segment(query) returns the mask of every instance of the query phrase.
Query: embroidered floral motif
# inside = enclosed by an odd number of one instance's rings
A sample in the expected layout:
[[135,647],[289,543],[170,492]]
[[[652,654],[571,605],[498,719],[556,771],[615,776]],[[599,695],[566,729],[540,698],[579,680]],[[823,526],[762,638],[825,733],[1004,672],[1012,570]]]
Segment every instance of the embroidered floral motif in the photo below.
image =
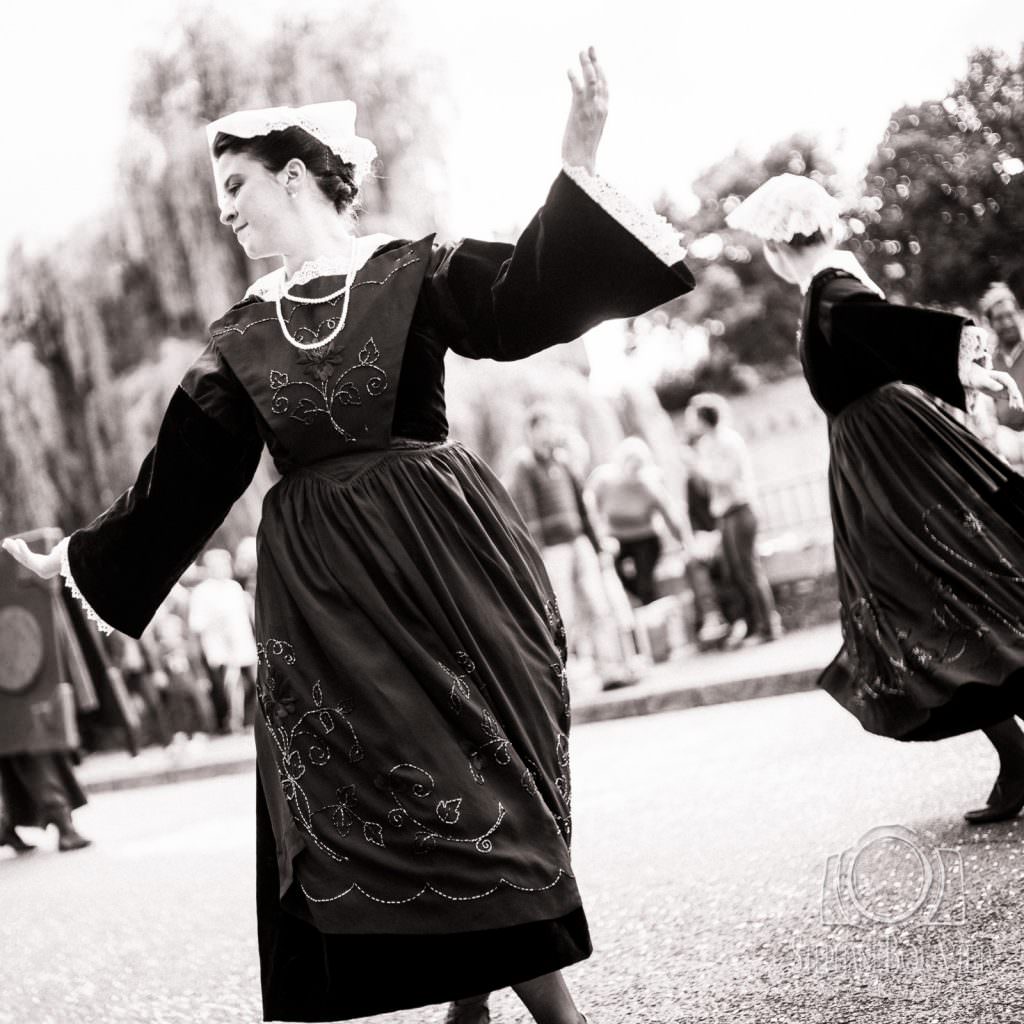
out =
[[[257,645],[261,668],[259,698],[269,732],[275,744],[279,779],[295,822],[320,850],[338,862],[351,859],[335,845],[360,836],[367,843],[384,849],[389,846],[384,824],[365,812],[355,783],[346,782],[336,788],[334,801],[316,808],[303,783],[311,771],[327,765],[339,751],[351,765],[364,759],[364,749],[349,718],[354,708],[346,701],[327,704],[320,680],[312,682],[305,708],[279,664],[291,668],[297,663],[293,647],[285,641],[271,639]],[[398,831],[413,828],[413,847],[418,854],[428,854],[443,843],[469,844],[485,855],[493,850],[493,837],[509,813],[499,800],[494,819],[484,831],[468,835],[455,831],[463,817],[463,796],[457,793],[435,795],[436,781],[428,770],[412,763],[399,763],[376,777],[375,787],[388,793],[392,804],[385,817],[388,826]],[[461,650],[455,658],[467,674],[476,670],[471,657]],[[347,729],[352,741],[340,744],[335,734],[340,725]],[[507,745],[491,715],[490,733],[498,733],[498,741]]]
[[[313,380],[293,380],[286,371],[270,370],[269,381],[273,396],[271,406],[273,413],[287,416],[305,425],[310,425],[319,417],[326,417],[334,430],[346,441],[354,442],[359,439],[343,427],[336,417],[335,406],[361,406],[365,395],[374,398],[381,396],[390,387],[387,373],[379,363],[381,354],[372,336],[359,351],[354,364],[338,369],[346,360],[343,345],[335,350],[333,344],[322,354],[305,353],[299,360]],[[371,375],[361,387],[349,377],[358,371],[369,371]]]
[[[989,549],[988,553],[1000,567],[998,570],[989,568],[969,558],[940,539],[933,526],[933,521],[941,514],[949,512],[943,504],[935,504],[923,512],[922,519],[923,529],[929,540],[945,554],[961,564],[992,578],[1001,579],[1015,583],[1024,583],[1024,578],[1021,574],[1019,568],[1015,566],[989,541],[987,545]],[[973,511],[962,507],[952,512],[958,523],[959,531],[971,538],[980,538],[984,536],[984,528],[981,521]]]
[[479,726],[489,739],[480,745],[471,745],[468,755],[469,770],[477,784],[484,784],[486,780],[481,769],[486,764],[485,751],[496,766],[507,766],[511,761],[511,746],[491,712],[485,708],[479,712]]
[[[1003,643],[1024,641],[1024,621],[1010,616],[976,588],[953,589],[953,576],[944,579],[920,562],[913,567],[930,594],[929,616],[924,628],[899,622],[900,612],[883,612],[876,595],[870,593],[848,603],[841,614],[845,651],[854,677],[855,699],[860,703],[905,693],[914,673],[931,674],[968,658],[971,669],[979,672]],[[922,534],[949,564],[969,567],[971,578],[988,578],[994,586],[1016,585],[1024,581],[1017,567],[998,549],[978,514],[966,507],[948,508],[938,503],[922,512]],[[965,543],[958,549],[939,536],[939,521],[943,517],[947,524],[941,535],[962,537]]]
[[456,660],[464,671],[460,673],[453,670],[442,662],[438,662],[440,667],[452,681],[449,696],[449,703],[456,714],[460,713],[465,704],[471,697],[471,691],[467,677],[476,671],[476,665],[465,651],[456,651]]
[[567,638],[564,624],[556,598],[551,598],[545,605],[545,614],[563,664],[567,662],[568,653],[567,648]]
[[[334,824],[345,819],[341,807],[350,815],[356,818],[355,801],[346,804],[339,789],[339,803],[315,809],[300,782],[311,768],[322,768],[332,760],[332,743],[350,765],[363,760],[364,753],[359,737],[348,718],[352,713],[352,704],[343,701],[327,706],[320,680],[314,681],[310,689],[312,706],[301,710],[301,701],[288,680],[274,664],[275,660],[291,668],[296,662],[294,650],[288,642],[270,639],[257,645],[261,670],[258,680],[258,698],[268,731],[276,747],[278,772],[282,788],[296,822],[321,850],[337,861],[349,859],[323,842],[313,827],[314,816],[325,813]],[[363,825],[363,835],[367,842],[383,845],[382,829],[377,823],[357,818]],[[351,742],[327,741],[340,724],[348,731]]]
[[490,853],[493,848],[492,836],[496,833],[507,815],[506,809],[498,801],[496,818],[484,832],[474,836],[459,835],[419,816],[409,804],[413,799],[433,805],[433,815],[441,825],[455,825],[460,821],[463,797],[451,797],[433,802],[433,796],[436,785],[434,778],[427,770],[411,763],[403,763],[392,767],[383,781],[394,803],[387,815],[388,823],[397,830],[412,826],[415,830],[415,848],[418,853],[429,854],[441,843],[472,844],[479,853]]

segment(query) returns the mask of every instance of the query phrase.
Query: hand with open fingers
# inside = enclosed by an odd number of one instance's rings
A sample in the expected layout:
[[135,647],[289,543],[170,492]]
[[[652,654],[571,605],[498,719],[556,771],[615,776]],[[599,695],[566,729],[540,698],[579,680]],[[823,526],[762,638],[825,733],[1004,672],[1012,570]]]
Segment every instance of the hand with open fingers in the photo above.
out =
[[31,550],[23,539],[15,537],[4,538],[2,544],[3,550],[7,551],[15,560],[41,578],[50,579],[59,574],[61,566],[61,557],[60,546],[55,547],[45,554],[40,554]]
[[568,75],[572,90],[572,99],[562,147],[562,158],[564,163],[570,166],[581,166],[593,175],[595,168],[597,151],[607,117],[608,107],[608,88],[604,72],[600,65],[594,48],[590,47],[579,54],[580,72],[569,68]]
[[993,395],[1005,392],[1011,408],[1015,410],[1024,409],[1024,399],[1016,382],[1011,375],[1005,372],[991,369],[978,363],[970,363],[963,372],[961,382],[965,387]]

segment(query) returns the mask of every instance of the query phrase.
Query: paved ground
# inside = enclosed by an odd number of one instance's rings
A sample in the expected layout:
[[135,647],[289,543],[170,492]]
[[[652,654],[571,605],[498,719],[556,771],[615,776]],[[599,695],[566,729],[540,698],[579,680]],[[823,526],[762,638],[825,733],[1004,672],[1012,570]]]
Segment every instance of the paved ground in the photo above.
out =
[[[995,764],[983,738],[974,735],[933,745],[902,745],[870,736],[820,692],[587,724],[573,732],[576,867],[589,911],[596,955],[567,974],[592,1024],[659,1021],[687,1024],[1020,1024],[1024,1017],[1021,965],[1024,855],[1020,822],[969,831],[958,815],[987,795]],[[98,795],[80,814],[80,826],[98,841],[93,849],[63,856],[48,851],[0,863],[0,1024],[190,1024],[258,1021],[252,892],[253,778],[247,774]],[[913,829],[871,843],[852,867],[844,860],[822,916],[822,890],[830,860],[880,825]],[[494,1024],[523,1024],[525,1017],[513,995],[503,991],[493,1000]],[[443,1012],[434,1008],[374,1018],[384,1024],[439,1023]],[[902,908],[908,920],[891,924]]]

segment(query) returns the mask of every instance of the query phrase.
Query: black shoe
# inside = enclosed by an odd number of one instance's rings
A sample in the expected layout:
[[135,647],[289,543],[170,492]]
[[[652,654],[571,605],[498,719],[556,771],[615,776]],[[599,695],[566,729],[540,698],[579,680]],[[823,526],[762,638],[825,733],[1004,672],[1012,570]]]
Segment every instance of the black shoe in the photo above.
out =
[[452,1001],[448,1008],[444,1024],[489,1024],[491,1018],[488,1003],[490,992],[485,994]]
[[54,815],[49,821],[57,828],[59,836],[58,847],[59,852],[66,852],[85,848],[91,845],[91,841],[78,833],[73,824],[70,811],[65,810]]
[[989,798],[988,804],[984,807],[966,812],[963,818],[972,825],[986,824],[1013,819],[1024,809],[1024,776],[1005,780],[997,779]]
[[24,841],[18,834],[16,830],[13,826],[8,825],[3,827],[0,831],[0,849],[4,846],[10,846],[15,853],[20,855],[35,850],[35,846]]

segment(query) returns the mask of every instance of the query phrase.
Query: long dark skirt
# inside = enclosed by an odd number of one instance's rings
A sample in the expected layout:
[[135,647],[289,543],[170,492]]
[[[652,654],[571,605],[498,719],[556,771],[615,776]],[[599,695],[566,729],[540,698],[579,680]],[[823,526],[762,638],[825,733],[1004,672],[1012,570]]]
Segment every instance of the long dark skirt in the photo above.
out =
[[260,530],[257,596],[261,714],[256,730],[260,782],[259,893],[260,946],[266,1018],[309,1021],[346,1019],[459,998],[536,977],[581,960],[592,950],[569,856],[568,690],[564,670],[564,634],[540,556],[507,495],[482,461],[458,445],[442,444],[345,456],[288,474],[267,496]]
[[279,880],[274,840],[262,790],[257,786],[257,907],[264,1021],[335,1021],[434,1004],[493,991],[555,971],[587,958],[592,951],[587,921],[582,907],[554,920],[537,921],[508,927],[448,934],[325,934],[283,908],[278,896]]
[[1024,709],[1024,481],[925,395],[904,385],[887,385],[851,404],[831,424],[830,489],[844,646],[819,683],[871,732],[904,740],[936,740],[990,725]]
[[86,798],[73,773],[70,755],[65,752],[11,754],[0,757],[0,798],[8,821],[12,826],[45,827],[63,812],[70,812],[86,804]]

